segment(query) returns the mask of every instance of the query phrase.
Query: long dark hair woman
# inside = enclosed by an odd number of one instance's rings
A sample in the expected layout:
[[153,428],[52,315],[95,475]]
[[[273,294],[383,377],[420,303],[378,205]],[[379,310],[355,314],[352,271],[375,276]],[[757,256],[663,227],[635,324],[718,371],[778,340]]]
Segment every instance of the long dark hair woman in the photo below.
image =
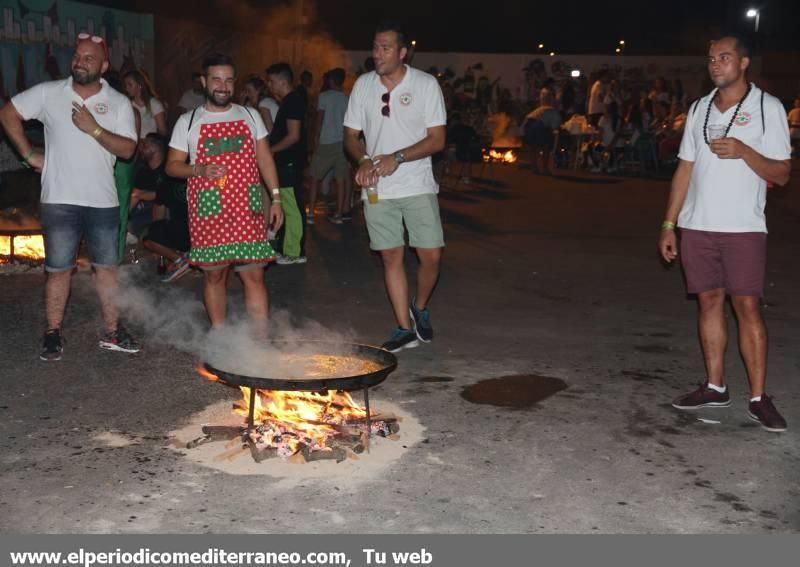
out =
[[138,110],[141,117],[141,125],[140,140],[152,133],[157,133],[162,136],[167,136],[166,112],[164,106],[158,98],[148,78],[140,70],[134,70],[126,73],[123,78],[124,88],[134,107]]

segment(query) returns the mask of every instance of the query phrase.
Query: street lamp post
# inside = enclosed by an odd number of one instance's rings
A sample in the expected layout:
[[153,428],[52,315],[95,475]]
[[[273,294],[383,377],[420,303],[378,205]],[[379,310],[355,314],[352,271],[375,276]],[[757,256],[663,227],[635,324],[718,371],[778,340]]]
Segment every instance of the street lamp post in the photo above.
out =
[[755,33],[758,33],[759,29],[760,17],[760,10],[752,8],[745,13],[748,18],[754,19],[755,26],[754,29]]

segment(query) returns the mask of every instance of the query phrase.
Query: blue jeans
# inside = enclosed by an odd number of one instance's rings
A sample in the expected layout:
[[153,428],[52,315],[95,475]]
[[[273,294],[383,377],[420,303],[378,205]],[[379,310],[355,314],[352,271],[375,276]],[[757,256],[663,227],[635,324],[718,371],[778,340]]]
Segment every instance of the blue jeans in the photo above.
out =
[[62,204],[43,204],[41,206],[41,220],[45,236],[45,269],[49,272],[62,272],[74,269],[82,235],[86,238],[91,264],[98,267],[114,267],[118,266],[119,207],[100,208]]

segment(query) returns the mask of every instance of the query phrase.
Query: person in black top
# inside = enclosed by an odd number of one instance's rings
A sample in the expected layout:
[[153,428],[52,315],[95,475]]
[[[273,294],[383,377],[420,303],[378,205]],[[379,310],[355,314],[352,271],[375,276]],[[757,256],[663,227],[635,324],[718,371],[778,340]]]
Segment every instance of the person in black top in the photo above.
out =
[[[290,66],[286,63],[277,63],[267,69],[267,85],[272,95],[279,103],[279,109],[274,121],[273,128],[269,135],[269,142],[274,158],[281,188],[292,188],[299,215],[287,210],[292,204],[284,200],[283,206],[286,217],[285,225],[280,236],[282,256],[276,261],[280,264],[306,263],[304,227],[306,223],[305,202],[305,192],[303,180],[303,170],[307,157],[307,146],[305,122],[307,100],[293,88],[293,74]],[[299,220],[299,227],[295,219]]]
[[143,238],[143,243],[146,248],[172,261],[178,260],[184,252],[189,250],[188,214],[185,182],[168,176],[165,171],[165,161],[167,142],[162,136],[151,132],[141,141],[140,158],[134,178],[134,189],[132,195],[132,202],[149,201],[165,207],[168,212],[167,218],[155,221],[147,228]]

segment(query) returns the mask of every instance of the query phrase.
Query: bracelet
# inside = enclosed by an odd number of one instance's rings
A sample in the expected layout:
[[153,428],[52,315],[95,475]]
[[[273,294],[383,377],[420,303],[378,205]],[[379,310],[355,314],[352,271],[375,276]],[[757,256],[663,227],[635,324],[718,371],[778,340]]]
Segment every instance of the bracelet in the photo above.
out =
[[278,188],[272,188],[271,191],[272,195],[279,195],[280,193],[280,189]]
[[358,160],[358,164],[359,166],[363,164],[366,161],[370,161],[371,159],[371,157],[370,156],[365,154],[363,157]]
[[98,139],[103,132],[103,128],[99,126],[98,125],[91,133],[92,136],[96,139]]
[[661,225],[661,229],[664,230],[674,230],[676,226],[677,225],[673,222],[669,221],[664,221]]
[[27,154],[22,158],[25,163],[28,163],[30,158],[33,154],[34,153],[34,149],[32,147]]
[[281,204],[282,202],[282,200],[280,199],[274,199],[270,202],[273,204]]

